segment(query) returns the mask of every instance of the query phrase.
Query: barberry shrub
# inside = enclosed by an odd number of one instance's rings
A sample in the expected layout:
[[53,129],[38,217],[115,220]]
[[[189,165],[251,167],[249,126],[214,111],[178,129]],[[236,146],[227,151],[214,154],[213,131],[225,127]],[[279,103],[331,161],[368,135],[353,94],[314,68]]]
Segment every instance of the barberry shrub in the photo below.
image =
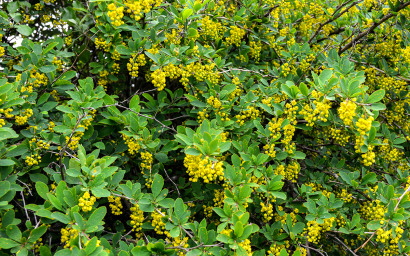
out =
[[410,253],[409,229],[410,151],[410,72],[410,1],[344,0],[340,1],[286,0],[169,0],[107,0],[73,1],[55,0],[11,1],[0,1],[0,255],[132,255],[137,256],[160,255],[241,255],[308,256],[325,255],[406,255]]

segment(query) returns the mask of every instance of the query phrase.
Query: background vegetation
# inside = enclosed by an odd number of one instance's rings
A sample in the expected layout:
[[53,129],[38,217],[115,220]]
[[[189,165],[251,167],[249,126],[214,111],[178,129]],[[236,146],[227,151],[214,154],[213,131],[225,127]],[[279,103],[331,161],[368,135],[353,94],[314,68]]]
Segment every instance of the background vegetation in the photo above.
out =
[[410,124],[409,119],[410,1],[396,0],[319,1],[305,0],[206,0],[202,1],[180,0],[67,1],[43,0],[39,1],[0,1],[0,255],[142,255],[281,255],[405,255],[410,251],[409,232],[409,156]]

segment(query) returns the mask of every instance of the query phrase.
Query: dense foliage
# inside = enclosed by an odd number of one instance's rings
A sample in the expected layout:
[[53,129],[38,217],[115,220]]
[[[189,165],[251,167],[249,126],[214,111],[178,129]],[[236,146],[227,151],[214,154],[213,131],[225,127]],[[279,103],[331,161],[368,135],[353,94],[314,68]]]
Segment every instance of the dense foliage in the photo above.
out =
[[317,1],[309,0],[190,0],[100,0],[84,1],[36,0],[30,1],[0,1],[0,255],[189,255],[272,255],[276,256],[355,255],[406,255],[410,250],[409,232],[410,148],[410,72],[410,1],[398,0]]

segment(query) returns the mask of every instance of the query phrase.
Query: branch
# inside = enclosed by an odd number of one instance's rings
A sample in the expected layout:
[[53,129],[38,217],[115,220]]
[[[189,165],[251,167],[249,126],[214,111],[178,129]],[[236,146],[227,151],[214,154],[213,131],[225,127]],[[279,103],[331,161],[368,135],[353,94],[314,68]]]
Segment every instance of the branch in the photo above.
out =
[[356,252],[360,249],[364,247],[373,237],[376,233],[377,232],[374,232],[367,241],[366,241],[353,252]]
[[[356,37],[351,40],[348,44],[338,51],[338,54],[341,55],[341,54],[349,49],[355,44],[362,38],[370,33],[375,30],[378,26],[392,17],[397,15],[391,12],[390,13],[381,18],[378,22],[374,22],[372,26],[366,30],[357,35]],[[403,9],[409,5],[410,5],[410,1],[409,1],[400,5],[395,12],[396,13]]]
[[[308,41],[309,44],[311,44],[313,40],[319,33],[324,26],[332,22],[337,19],[345,13],[351,8],[362,1],[363,0],[358,0],[360,1],[353,2],[351,5],[341,12],[337,14],[337,15],[323,23],[320,24],[319,27]],[[336,8],[335,13],[352,1],[353,0],[350,0],[348,1],[342,5]]]
[[329,234],[330,236],[336,239],[336,241],[337,241],[351,253],[352,255],[357,256],[358,256],[355,252],[359,249],[355,249],[357,250],[353,252],[347,245],[336,236]]
[[405,191],[398,199],[398,201],[394,209],[394,211],[396,211],[400,203],[403,198],[410,190],[410,184],[407,189]]

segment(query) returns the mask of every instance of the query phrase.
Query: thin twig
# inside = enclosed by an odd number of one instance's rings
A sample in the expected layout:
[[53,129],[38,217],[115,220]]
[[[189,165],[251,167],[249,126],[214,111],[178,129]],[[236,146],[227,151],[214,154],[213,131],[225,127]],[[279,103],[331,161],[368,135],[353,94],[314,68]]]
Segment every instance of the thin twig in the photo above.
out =
[[176,184],[169,176],[165,168],[164,167],[164,171],[167,177],[175,187],[177,191],[179,197],[181,197],[181,195],[177,185]]
[[340,55],[344,52],[349,49],[355,44],[362,38],[372,32],[381,24],[391,18],[397,15],[395,13],[397,13],[401,10],[410,5],[410,1],[409,1],[400,5],[395,12],[393,13],[391,12],[381,18],[378,22],[374,22],[373,25],[366,30],[362,32],[359,34],[354,38],[346,45],[338,51],[339,56]]
[[27,218],[30,222],[31,221],[27,210],[26,207],[24,195],[23,191],[20,191],[21,197],[22,197],[23,205],[24,210]]
[[373,237],[376,233],[377,232],[374,232],[367,241],[366,241],[353,252],[356,252],[360,249],[364,247]]
[[410,184],[408,187],[404,192],[398,199],[398,201],[394,209],[394,211],[396,211],[400,203],[403,198],[410,190]]
[[355,253],[358,249],[357,250],[353,252],[347,245],[336,236],[329,234],[330,236],[336,239],[336,241],[337,241],[351,253],[352,255],[357,256],[359,256]]

